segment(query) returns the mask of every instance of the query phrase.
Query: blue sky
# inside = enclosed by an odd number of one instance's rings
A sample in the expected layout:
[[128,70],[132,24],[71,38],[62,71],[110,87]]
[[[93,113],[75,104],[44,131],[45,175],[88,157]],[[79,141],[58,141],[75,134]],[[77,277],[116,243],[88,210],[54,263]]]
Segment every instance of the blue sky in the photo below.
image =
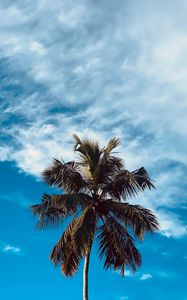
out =
[[1,176],[0,195],[1,206],[0,217],[0,291],[2,299],[47,299],[61,298],[70,300],[81,299],[82,287],[82,264],[76,276],[70,280],[65,279],[49,260],[49,254],[62,230],[48,230],[39,232],[34,229],[36,221],[30,214],[29,205],[40,202],[42,192],[54,192],[41,182],[40,173],[54,156],[68,160],[75,156],[72,151],[72,133],[99,139],[103,145],[111,136],[120,136],[122,143],[119,149],[129,171],[142,166],[147,168],[155,182],[157,189],[133,199],[131,203],[138,203],[152,209],[157,213],[161,226],[160,233],[145,237],[144,243],[137,242],[143,256],[143,265],[134,277],[127,271],[125,279],[112,271],[104,272],[97,256],[96,245],[92,255],[90,275],[90,300],[108,299],[113,300],[157,299],[187,300],[186,274],[187,260],[187,226],[186,222],[187,174],[187,144],[186,140],[187,116],[187,22],[186,18],[187,4],[185,0],[148,1],[106,0],[101,1],[85,0],[59,0],[22,1],[0,0],[0,108],[2,112],[0,122],[0,172]]

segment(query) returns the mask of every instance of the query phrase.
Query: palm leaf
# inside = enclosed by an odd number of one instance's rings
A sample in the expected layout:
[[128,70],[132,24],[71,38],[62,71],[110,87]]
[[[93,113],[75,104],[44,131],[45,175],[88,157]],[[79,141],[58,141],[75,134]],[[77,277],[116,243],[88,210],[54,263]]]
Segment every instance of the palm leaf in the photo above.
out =
[[110,217],[105,221],[103,225],[99,227],[99,236],[98,234],[99,245],[100,259],[104,259],[104,269],[112,268],[120,271],[121,275],[124,275],[125,270],[125,266],[129,266],[133,272],[137,270],[135,269],[141,265],[141,258],[140,254],[134,245],[133,239],[122,225],[117,222],[114,218]]
[[101,150],[97,141],[91,141],[91,140],[86,138],[82,139],[81,139],[76,135],[74,135],[75,144],[74,145],[74,150],[79,153],[81,165],[82,163],[84,166],[88,166],[89,168],[90,173],[93,174],[96,168],[99,161],[100,157],[102,153],[102,148]]
[[144,168],[139,169],[133,172],[129,172],[128,170],[121,170],[116,174],[110,178],[110,182],[106,184],[104,188],[103,189],[103,194],[107,194],[116,199],[121,200],[122,196],[125,200],[133,196],[136,196],[140,191],[144,191],[145,187],[150,189],[154,187],[151,180],[148,175]]
[[84,257],[93,240],[94,236],[95,226],[96,217],[92,208],[87,208],[83,214],[78,218],[74,218],[70,223],[63,234],[58,242],[55,246],[52,252],[50,257],[55,265],[60,264],[63,273],[67,276],[71,276],[77,271],[80,260]]
[[96,214],[94,209],[91,204],[91,206],[87,208],[86,208],[84,212],[80,217],[75,229],[74,228],[73,238],[76,245],[76,247],[80,248],[85,253],[86,253],[93,241],[95,232],[96,224]]
[[78,269],[79,264],[81,259],[83,258],[84,254],[80,249],[76,247],[74,242],[73,241],[73,232],[75,227],[76,227],[78,220],[78,218],[74,218],[70,223],[57,243],[53,249],[51,253],[50,258],[53,262],[56,265],[60,264],[61,265],[61,269],[65,276],[72,276]]
[[113,156],[107,153],[103,153],[103,154],[100,159],[94,172],[93,176],[97,185],[98,183],[101,187],[106,184],[110,182],[111,178],[114,174],[119,172],[123,167],[123,161],[121,158]]
[[147,171],[146,171],[144,167],[142,167],[132,172],[132,174],[134,174],[136,181],[141,188],[143,192],[146,188],[150,189],[155,187],[154,186],[153,182],[150,178]]
[[135,234],[136,235],[141,239],[142,239],[145,232],[153,232],[159,229],[159,224],[157,219],[155,215],[151,210],[143,208],[142,206],[136,205],[131,205],[127,203],[121,203],[109,200],[104,202],[103,201],[103,205],[108,214],[110,213],[111,214],[121,221],[125,223],[124,224],[132,227]]
[[37,226],[37,228],[42,228],[46,227],[50,225],[59,225],[64,218],[70,216],[74,214],[78,211],[79,208],[83,209],[88,206],[89,206],[92,200],[92,199],[89,195],[82,193],[79,193],[75,194],[71,194],[53,195],[43,194],[42,201],[42,203],[40,204],[33,205],[31,208],[33,214],[39,216],[39,220]]
[[107,155],[111,154],[111,153],[114,149],[120,145],[120,139],[115,137],[111,139],[110,139],[106,147],[103,148],[103,153],[107,154]]
[[108,142],[107,146],[102,149],[102,154],[99,159],[97,166],[93,174],[95,185],[99,185],[102,189],[102,186],[110,181],[110,177],[120,170],[124,167],[122,159],[118,157],[111,155],[113,149],[117,147],[120,143],[120,140],[117,138],[113,138]]
[[87,186],[87,182],[84,179],[79,171],[79,164],[73,161],[67,162],[69,163],[64,163],[56,159],[53,159],[53,161],[52,165],[45,169],[42,174],[44,180],[48,185],[52,186],[56,186],[62,188],[65,192],[70,193],[76,193],[85,190]]

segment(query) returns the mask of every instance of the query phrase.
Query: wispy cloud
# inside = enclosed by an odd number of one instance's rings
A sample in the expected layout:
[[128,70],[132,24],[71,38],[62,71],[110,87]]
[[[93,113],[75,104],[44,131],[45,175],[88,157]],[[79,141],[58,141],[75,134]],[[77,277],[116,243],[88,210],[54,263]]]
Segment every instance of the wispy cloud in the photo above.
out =
[[166,212],[167,211],[158,210],[159,218],[160,223],[163,234],[167,236],[168,237],[180,237],[186,234],[187,232],[187,225],[185,225],[183,221],[181,221],[179,217],[175,214]]
[[0,247],[1,251],[8,254],[20,254],[21,252],[21,248],[17,247],[7,244],[8,245],[6,245],[2,247]]
[[145,280],[151,279],[152,277],[152,275],[148,273],[147,274],[143,274],[140,278],[140,280],[144,281]]
[[154,273],[156,274],[156,275],[163,278],[168,279],[174,278],[173,279],[179,276],[178,275],[178,274],[174,272],[164,271],[158,271]]
[[125,275],[123,276],[130,277],[134,276],[134,275],[130,270],[126,270],[125,273]]
[[175,237],[186,234],[186,228],[177,213],[167,211],[185,202],[186,191],[183,183],[186,179],[187,161],[186,154],[187,150],[186,133],[187,122],[186,83],[187,70],[184,61],[186,61],[186,34],[185,30],[186,18],[186,2],[181,0],[177,7],[174,1],[157,1],[157,3],[142,1],[140,6],[139,2],[120,3],[120,11],[114,1],[104,2],[70,1],[46,1],[20,2],[0,5],[0,15],[1,19],[0,32],[1,52],[0,50],[1,82],[1,102],[0,107],[4,112],[2,119],[2,141],[0,149],[0,160],[15,160],[18,167],[28,173],[37,176],[53,156],[63,156],[65,160],[72,157],[71,146],[71,137],[73,132],[98,138],[103,144],[110,137],[116,135],[122,138],[121,152],[128,168],[135,169],[144,164],[156,181],[157,191],[138,198],[139,203],[151,208],[158,213],[163,234]]

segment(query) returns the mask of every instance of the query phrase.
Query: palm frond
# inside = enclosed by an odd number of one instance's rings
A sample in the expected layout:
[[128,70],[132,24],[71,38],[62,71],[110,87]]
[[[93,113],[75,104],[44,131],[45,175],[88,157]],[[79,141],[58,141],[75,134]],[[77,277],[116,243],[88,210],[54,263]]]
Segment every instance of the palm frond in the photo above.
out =
[[144,169],[146,168],[142,167],[132,172],[132,174],[134,174],[136,181],[141,188],[143,192],[147,187],[148,189],[155,188],[153,182],[150,178],[148,172]]
[[89,195],[82,193],[78,193],[76,194],[71,194],[53,195],[43,194],[42,200],[41,204],[37,204],[32,206],[31,209],[33,214],[39,216],[39,220],[37,226],[37,228],[41,229],[46,227],[50,225],[57,226],[59,225],[64,218],[72,215],[76,213],[79,208],[79,207],[83,209],[88,206],[89,206],[92,200],[92,199]]
[[73,237],[75,245],[85,253],[89,248],[93,241],[95,232],[96,224],[96,214],[94,209],[91,204],[91,206],[85,209],[84,213],[80,216],[79,221],[78,221],[73,233]]
[[130,172],[126,170],[122,170],[110,178],[110,182],[103,188],[103,194],[107,194],[113,198],[120,200],[122,196],[125,200],[128,198],[137,194],[140,189],[136,181],[134,176]]
[[67,276],[71,276],[77,271],[80,260],[84,257],[93,240],[94,236],[95,228],[96,224],[96,217],[92,208],[87,208],[83,214],[78,218],[74,218],[70,223],[66,229],[58,242],[55,246],[52,252],[50,257],[55,265],[60,264],[63,273]]
[[74,135],[75,144],[74,146],[74,150],[79,153],[80,158],[80,162],[84,165],[89,167],[89,170],[91,174],[93,174],[96,168],[99,161],[100,157],[102,153],[102,148],[101,150],[97,141],[93,141],[87,138],[81,139],[76,135]]
[[120,139],[115,137],[113,138],[111,138],[106,146],[106,147],[103,148],[103,153],[108,154],[106,155],[110,154],[111,154],[111,153],[114,149],[120,145]]
[[102,156],[101,154],[96,168],[93,174],[94,181],[96,185],[98,184],[102,186],[104,184],[108,183],[110,180],[110,176],[113,175],[124,167],[122,159],[113,155],[111,155],[113,149],[117,147],[120,143],[120,140],[117,138],[113,138],[108,142],[107,146],[102,149]]
[[131,226],[136,236],[138,236],[141,240],[143,237],[145,232],[153,232],[159,229],[159,223],[154,213],[150,210],[138,205],[132,205],[128,203],[123,203],[117,202],[110,200],[109,200],[102,203],[104,207],[107,214],[111,214],[126,225]]
[[120,271],[121,275],[124,275],[125,270],[125,266],[129,266],[134,273],[141,264],[141,256],[136,247],[134,246],[133,239],[122,225],[117,222],[114,218],[110,217],[106,221],[103,225],[99,227],[99,236],[98,234],[99,245],[100,259],[104,259],[104,269],[112,268]]
[[70,193],[74,193],[78,192],[83,191],[87,188],[87,183],[84,179],[79,171],[79,164],[73,161],[68,162],[64,163],[56,159],[53,159],[52,165],[45,169],[42,174],[44,181],[50,186],[56,186],[62,188],[65,192]]
[[70,223],[57,243],[53,249],[51,253],[50,258],[53,262],[56,265],[60,264],[61,265],[61,269],[65,276],[71,276],[75,273],[77,272],[80,261],[83,258],[84,254],[79,248],[77,248],[73,240],[73,232],[75,227],[76,227],[78,220],[78,218],[74,218]]
[[154,187],[151,180],[148,175],[144,168],[139,169],[133,172],[129,172],[128,170],[121,170],[113,176],[110,178],[110,182],[106,184],[104,188],[103,189],[103,194],[107,194],[116,199],[121,200],[122,196],[126,201],[129,198],[138,194],[138,192],[143,191],[144,191],[146,187],[150,189]]
[[82,141],[77,134],[73,134],[74,144],[74,151],[78,151],[78,148],[80,148],[80,151],[82,147],[83,149],[82,142]]
[[112,156],[110,154],[104,153],[103,154],[100,159],[93,175],[94,179],[95,179],[94,181],[102,187],[104,185],[110,182],[111,178],[109,177],[114,176],[114,174],[119,172],[123,167],[123,161],[122,159],[118,157]]

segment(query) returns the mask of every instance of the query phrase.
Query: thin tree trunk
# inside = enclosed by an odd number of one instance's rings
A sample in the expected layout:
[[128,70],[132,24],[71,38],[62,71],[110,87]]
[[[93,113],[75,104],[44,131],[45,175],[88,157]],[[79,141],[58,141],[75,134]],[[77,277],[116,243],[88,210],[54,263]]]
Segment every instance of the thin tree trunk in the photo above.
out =
[[89,267],[90,257],[90,253],[91,249],[90,248],[85,257],[84,267],[83,274],[83,300],[88,300],[88,275]]

